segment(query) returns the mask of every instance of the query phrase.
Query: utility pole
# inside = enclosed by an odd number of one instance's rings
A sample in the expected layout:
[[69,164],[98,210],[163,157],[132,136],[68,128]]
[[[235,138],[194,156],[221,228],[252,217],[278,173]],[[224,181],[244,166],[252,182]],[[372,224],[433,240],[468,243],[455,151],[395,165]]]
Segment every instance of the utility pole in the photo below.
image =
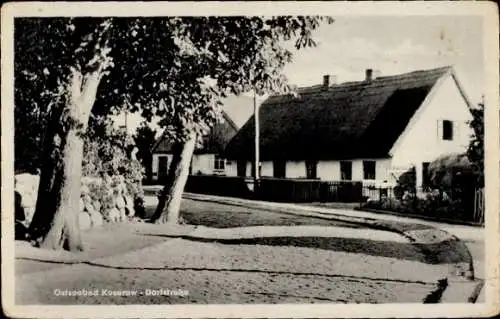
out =
[[254,105],[254,109],[255,131],[255,162],[254,166],[255,172],[254,170],[255,178],[254,176],[255,182],[255,186],[257,186],[257,182],[259,178],[259,166],[260,161],[259,156],[260,158],[259,147],[259,111],[257,105],[256,95],[256,91],[254,87],[254,97],[253,101]]

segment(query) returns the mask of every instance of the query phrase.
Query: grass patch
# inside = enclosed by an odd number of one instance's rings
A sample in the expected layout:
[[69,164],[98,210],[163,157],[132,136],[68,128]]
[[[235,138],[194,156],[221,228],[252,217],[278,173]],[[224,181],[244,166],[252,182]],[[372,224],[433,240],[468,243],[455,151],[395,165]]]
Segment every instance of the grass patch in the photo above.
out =
[[[283,213],[274,212],[263,209],[258,209],[217,203],[196,201],[187,199],[183,199],[180,216],[186,224],[199,225],[215,228],[225,228],[255,226],[296,226],[300,225],[329,226],[337,226],[355,228],[360,228],[361,226],[352,223],[325,219],[305,216],[301,216]],[[146,207],[146,215],[149,217],[154,213],[155,207]]]

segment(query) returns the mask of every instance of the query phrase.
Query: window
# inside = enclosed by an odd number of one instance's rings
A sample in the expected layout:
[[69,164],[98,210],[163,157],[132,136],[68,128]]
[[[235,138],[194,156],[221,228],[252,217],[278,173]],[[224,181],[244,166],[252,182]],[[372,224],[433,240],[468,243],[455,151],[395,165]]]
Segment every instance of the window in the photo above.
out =
[[445,140],[453,140],[453,122],[449,120],[443,120],[442,123],[442,139]]
[[316,179],[317,177],[317,161],[315,161],[309,160],[311,161],[306,161],[306,177],[309,179]]
[[363,175],[365,180],[375,180],[376,178],[376,162],[374,161],[363,161]]
[[341,180],[351,180],[352,178],[352,162],[348,161],[342,161],[340,162]]
[[214,164],[214,169],[217,170],[225,170],[225,159],[219,156],[220,155],[215,155]]
[[273,176],[276,178],[285,178],[286,176],[286,162],[282,160],[276,160],[278,161],[273,161]]
[[424,188],[429,186],[430,178],[428,169],[429,167],[429,162],[423,162],[422,165],[422,187],[424,187]]
[[238,160],[237,163],[237,175],[240,177],[246,177],[246,169],[247,165],[246,161],[242,160]]

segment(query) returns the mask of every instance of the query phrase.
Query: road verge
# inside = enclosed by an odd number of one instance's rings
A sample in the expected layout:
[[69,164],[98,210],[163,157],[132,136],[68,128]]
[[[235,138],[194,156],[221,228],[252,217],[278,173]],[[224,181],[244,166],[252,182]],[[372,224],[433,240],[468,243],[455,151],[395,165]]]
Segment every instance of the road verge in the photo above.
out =
[[350,216],[348,210],[339,210],[327,208],[299,205],[287,203],[278,203],[219,196],[186,193],[182,196],[187,199],[239,206],[265,209],[285,214],[291,214],[347,222],[364,226],[369,228],[394,232],[406,237],[417,247],[421,250],[426,257],[426,262],[430,264],[448,264],[448,276],[438,284],[439,289],[434,292],[432,296],[426,296],[425,302],[461,302],[466,303],[475,302],[478,292],[482,286],[482,281],[475,279],[472,257],[466,245],[457,237],[441,229],[425,224],[401,222],[393,220],[363,217],[355,212]]

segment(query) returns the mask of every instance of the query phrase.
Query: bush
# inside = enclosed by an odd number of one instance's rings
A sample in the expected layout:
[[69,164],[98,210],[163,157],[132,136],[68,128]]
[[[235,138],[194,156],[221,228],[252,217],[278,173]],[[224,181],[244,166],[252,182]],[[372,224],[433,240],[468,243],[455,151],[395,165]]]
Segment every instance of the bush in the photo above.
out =
[[454,199],[446,193],[435,189],[435,190],[426,193],[423,198],[412,197],[407,199],[385,198],[374,201],[369,201],[362,207],[367,208],[398,212],[398,213],[419,215],[423,216],[432,217],[438,219],[450,219],[460,221],[473,221],[472,210],[467,208],[466,202],[462,198]]
[[470,162],[465,154],[451,154],[449,155],[441,156],[429,164],[429,179],[431,188],[460,189],[464,189],[477,186],[478,175],[472,163]]
[[402,210],[402,203],[398,200],[394,198],[390,198],[386,197],[387,198],[382,198],[380,201],[380,209],[384,210],[397,211],[399,211],[398,212]]
[[91,128],[84,139],[83,175],[87,181],[86,186],[93,201],[99,202],[100,211],[106,219],[113,219],[106,215],[116,206],[119,199],[121,207],[125,196],[129,196],[134,204],[134,210],[141,209],[138,205],[144,196],[142,188],[143,168],[139,161],[131,157],[131,152],[133,148],[133,139],[122,130],[114,129],[111,123],[107,120],[103,118],[93,118]]
[[406,197],[413,196],[410,194],[415,194],[416,190],[416,171],[414,166],[401,175],[398,179],[397,184],[394,189],[394,194],[397,199],[402,199],[406,193]]
[[[132,159],[131,152],[133,145],[133,139],[121,130],[114,129],[108,120],[102,119],[93,119],[94,124],[85,138],[83,165],[83,176],[87,177],[100,178],[105,180],[104,184],[100,186],[109,187],[113,187],[120,183],[125,183],[127,192],[134,198],[143,196],[142,188],[143,170],[142,166],[137,159]],[[111,177],[111,181],[106,180],[106,176]],[[102,194],[97,196],[103,196]]]

